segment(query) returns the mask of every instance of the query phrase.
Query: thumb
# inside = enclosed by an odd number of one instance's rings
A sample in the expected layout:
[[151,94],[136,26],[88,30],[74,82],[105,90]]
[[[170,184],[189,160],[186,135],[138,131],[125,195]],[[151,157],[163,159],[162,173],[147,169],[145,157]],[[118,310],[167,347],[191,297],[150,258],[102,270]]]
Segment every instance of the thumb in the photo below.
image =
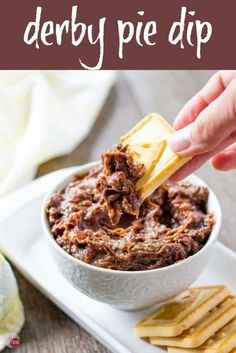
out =
[[208,152],[216,147],[220,144],[236,130],[236,79],[234,79],[221,95],[200,113],[195,121],[182,129],[175,132],[170,139],[170,146],[172,150],[182,156],[193,156]]

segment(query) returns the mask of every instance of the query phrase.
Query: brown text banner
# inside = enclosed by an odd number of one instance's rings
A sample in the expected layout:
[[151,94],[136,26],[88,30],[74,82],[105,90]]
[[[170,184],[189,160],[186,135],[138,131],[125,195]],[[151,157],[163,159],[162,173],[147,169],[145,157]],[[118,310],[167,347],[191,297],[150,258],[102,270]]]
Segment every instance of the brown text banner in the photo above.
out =
[[3,0],[0,6],[0,43],[1,47],[0,64],[0,69],[171,69],[203,69],[236,68],[236,50],[235,46],[236,24],[236,0],[187,0],[183,1],[171,0],[73,0],[37,0],[23,0],[19,1]]

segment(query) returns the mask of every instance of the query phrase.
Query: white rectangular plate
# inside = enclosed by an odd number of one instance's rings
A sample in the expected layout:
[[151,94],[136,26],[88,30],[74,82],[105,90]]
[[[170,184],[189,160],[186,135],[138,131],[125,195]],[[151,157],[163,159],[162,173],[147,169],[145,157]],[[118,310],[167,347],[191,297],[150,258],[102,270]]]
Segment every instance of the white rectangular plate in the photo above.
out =
[[[143,310],[135,312],[124,312],[115,310],[104,304],[95,301],[76,291],[62,276],[50,258],[40,222],[40,210],[42,201],[50,187],[62,177],[70,172],[73,168],[52,173],[38,179],[0,201],[0,249],[21,272],[24,276],[69,316],[99,340],[112,351],[118,353],[159,353],[165,351],[157,347],[152,346],[144,341],[135,337],[133,330],[135,323],[149,311]],[[221,244],[217,242],[213,256],[208,266],[195,284],[228,284],[236,294],[236,280],[235,276],[236,262],[236,254]]]

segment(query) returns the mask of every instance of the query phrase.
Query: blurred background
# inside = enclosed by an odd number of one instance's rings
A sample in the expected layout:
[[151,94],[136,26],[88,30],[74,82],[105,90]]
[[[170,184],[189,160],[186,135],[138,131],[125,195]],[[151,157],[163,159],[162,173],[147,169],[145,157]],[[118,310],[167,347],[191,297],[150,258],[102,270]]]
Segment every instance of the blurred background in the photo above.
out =
[[[2,80],[0,76],[0,155],[0,195],[5,195],[33,179],[61,168],[78,165],[99,159],[101,152],[110,148],[117,143],[121,135],[125,133],[147,114],[151,112],[161,113],[171,124],[180,109],[207,81],[214,71],[165,71],[71,72],[35,72],[18,73],[5,72]],[[60,352],[75,352],[77,346],[81,353],[89,352],[108,353],[106,349],[82,329],[78,327],[21,276],[17,272],[17,277],[26,313],[26,322],[22,335],[23,344],[19,351],[20,353],[29,352],[56,352],[60,346]],[[220,240],[236,252],[236,237],[234,233],[235,224],[236,172],[217,172],[207,163],[197,173],[213,188],[219,198],[223,212],[223,227]],[[3,352],[10,352],[9,348]]]

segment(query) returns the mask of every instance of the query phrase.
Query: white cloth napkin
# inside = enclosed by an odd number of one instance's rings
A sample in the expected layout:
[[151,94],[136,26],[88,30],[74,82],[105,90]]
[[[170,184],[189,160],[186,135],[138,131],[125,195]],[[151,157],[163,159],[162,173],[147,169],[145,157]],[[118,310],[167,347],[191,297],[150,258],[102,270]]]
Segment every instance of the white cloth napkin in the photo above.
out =
[[14,275],[10,266],[0,253],[0,351],[7,345],[9,345],[11,337],[14,337],[18,334],[22,327],[24,322],[24,313],[22,304],[18,293],[18,289]]
[[[0,76],[0,197],[12,191],[16,188],[30,181],[34,176],[40,164],[52,158],[72,151],[85,137],[89,132],[98,114],[102,107],[115,78],[114,71],[52,71],[48,72],[42,71],[1,71]],[[24,322],[24,316],[23,307],[18,292],[17,284],[10,266],[0,254],[0,351],[9,343],[9,339],[19,332]]]
[[33,178],[39,165],[52,158],[72,151],[85,137],[89,132],[98,114],[102,107],[115,78],[115,73],[111,71],[4,71],[0,73],[0,197],[29,181]]

